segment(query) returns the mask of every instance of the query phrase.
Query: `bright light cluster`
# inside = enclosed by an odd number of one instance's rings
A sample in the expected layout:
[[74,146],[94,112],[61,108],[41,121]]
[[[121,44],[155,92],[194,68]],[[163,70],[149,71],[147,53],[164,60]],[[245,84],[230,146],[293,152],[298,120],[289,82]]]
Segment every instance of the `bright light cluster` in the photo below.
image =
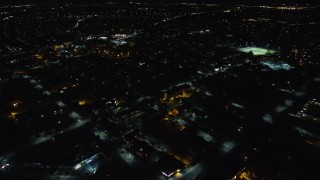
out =
[[287,71],[293,68],[293,67],[286,63],[282,62],[274,63],[276,62],[268,61],[265,61],[261,62],[261,64],[268,67],[273,70],[287,70]]

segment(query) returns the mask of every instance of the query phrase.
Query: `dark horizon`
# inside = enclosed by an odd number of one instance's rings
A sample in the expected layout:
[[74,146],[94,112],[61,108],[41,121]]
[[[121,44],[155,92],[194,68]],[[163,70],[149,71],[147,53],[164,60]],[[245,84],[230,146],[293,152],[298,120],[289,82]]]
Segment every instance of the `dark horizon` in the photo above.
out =
[[10,5],[10,4],[14,5],[35,4],[65,4],[69,3],[76,4],[101,4],[113,2],[116,3],[126,3],[130,2],[139,3],[170,3],[168,4],[175,3],[197,3],[201,4],[206,3],[210,4],[231,5],[242,5],[240,4],[249,5],[282,5],[280,4],[287,5],[320,5],[319,1],[313,0],[301,1],[303,0],[259,0],[255,1],[245,0],[177,0],[173,1],[169,0],[158,0],[154,1],[146,0],[121,0],[117,1],[103,0],[89,0],[91,1],[85,0],[56,0],[52,1],[40,0],[15,0],[11,1],[7,1],[9,2],[2,1],[0,4],[6,5]]

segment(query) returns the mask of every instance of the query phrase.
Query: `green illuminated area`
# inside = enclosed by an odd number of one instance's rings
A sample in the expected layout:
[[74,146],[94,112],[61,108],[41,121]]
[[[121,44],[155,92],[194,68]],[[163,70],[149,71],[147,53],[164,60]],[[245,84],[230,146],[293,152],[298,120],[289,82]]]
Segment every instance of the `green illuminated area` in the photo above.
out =
[[267,49],[263,48],[253,47],[246,47],[244,48],[240,48],[238,49],[239,51],[247,53],[252,52],[254,56],[268,55],[272,55],[276,53],[276,51],[274,50]]

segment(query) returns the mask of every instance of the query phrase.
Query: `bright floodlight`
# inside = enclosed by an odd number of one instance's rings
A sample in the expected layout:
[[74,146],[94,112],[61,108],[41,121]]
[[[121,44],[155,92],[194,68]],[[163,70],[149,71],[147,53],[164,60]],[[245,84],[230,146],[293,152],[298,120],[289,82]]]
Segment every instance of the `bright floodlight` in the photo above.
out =
[[239,51],[247,53],[252,52],[254,56],[267,55],[271,55],[276,53],[276,51],[274,50],[267,49],[263,48],[253,47],[247,47],[243,48],[238,48]]

